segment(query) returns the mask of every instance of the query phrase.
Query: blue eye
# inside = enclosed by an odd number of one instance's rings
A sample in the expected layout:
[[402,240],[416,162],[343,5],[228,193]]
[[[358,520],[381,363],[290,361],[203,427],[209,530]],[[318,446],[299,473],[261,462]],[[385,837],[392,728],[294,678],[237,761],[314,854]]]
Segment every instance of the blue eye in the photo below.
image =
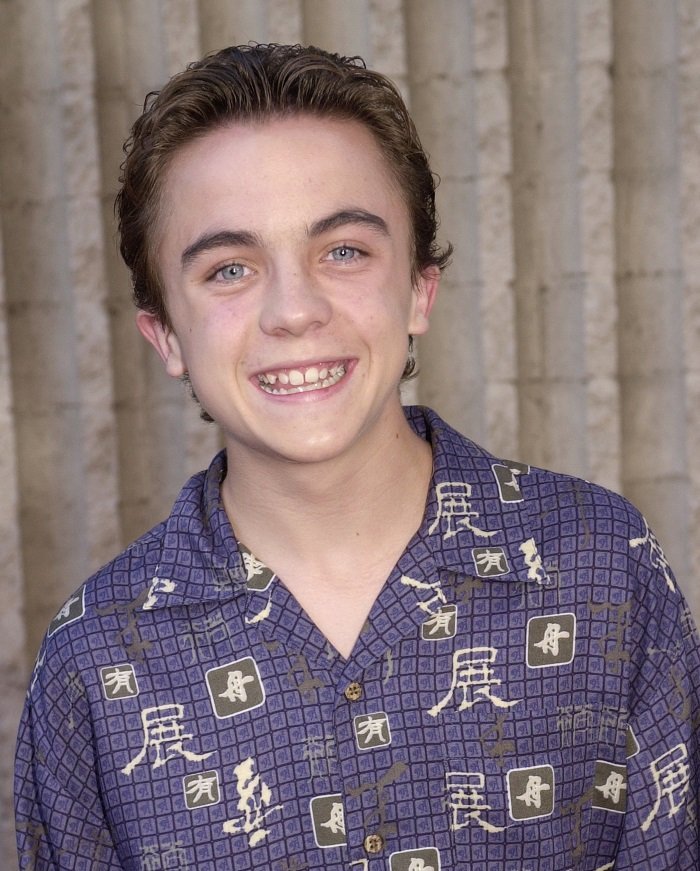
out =
[[340,246],[333,249],[330,253],[333,260],[337,262],[349,262],[355,259],[360,254],[359,249],[348,246]]
[[217,270],[214,277],[220,278],[225,281],[237,281],[244,277],[246,273],[246,267],[238,263],[231,263]]

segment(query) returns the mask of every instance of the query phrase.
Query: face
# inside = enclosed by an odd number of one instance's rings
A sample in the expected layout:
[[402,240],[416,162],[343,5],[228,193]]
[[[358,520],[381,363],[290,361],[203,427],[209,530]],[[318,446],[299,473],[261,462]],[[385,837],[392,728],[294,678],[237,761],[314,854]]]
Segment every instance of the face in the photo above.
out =
[[169,374],[178,378],[187,372],[201,405],[223,429],[227,447],[239,461],[246,455],[298,463],[317,463],[364,449],[404,424],[397,388],[406,360],[408,336],[425,332],[439,274],[435,268],[413,281],[409,218],[405,204],[371,134],[357,122],[299,117],[253,124],[234,124],[211,132],[180,150],[167,171],[156,236],[158,261],[172,327],[164,327],[154,316],[139,311],[138,328],[160,353]]

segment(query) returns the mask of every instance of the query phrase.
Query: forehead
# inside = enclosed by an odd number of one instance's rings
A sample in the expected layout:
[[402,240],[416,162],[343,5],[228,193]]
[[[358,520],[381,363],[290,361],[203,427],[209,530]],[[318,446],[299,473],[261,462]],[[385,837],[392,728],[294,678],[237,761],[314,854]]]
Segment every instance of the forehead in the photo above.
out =
[[330,209],[354,206],[385,214],[387,218],[407,224],[407,209],[393,172],[372,133],[358,121],[299,116],[254,122],[235,122],[212,130],[181,148],[173,157],[164,179],[160,225],[161,237],[176,224],[219,218],[215,211],[225,212],[227,219],[249,224],[258,230],[278,227],[284,219],[313,222]]

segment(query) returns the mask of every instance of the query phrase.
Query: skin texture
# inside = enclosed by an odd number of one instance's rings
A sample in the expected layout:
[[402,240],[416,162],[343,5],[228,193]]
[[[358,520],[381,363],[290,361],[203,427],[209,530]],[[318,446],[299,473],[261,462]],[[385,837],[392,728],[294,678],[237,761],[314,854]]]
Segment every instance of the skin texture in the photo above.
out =
[[[358,123],[301,116],[255,124],[235,124],[213,131],[179,151],[168,171],[156,234],[158,257],[172,329],[144,311],[137,315],[138,328],[159,353],[171,377],[188,373],[199,401],[221,427],[229,457],[229,473],[222,487],[224,502],[238,535],[291,586],[304,575],[300,598],[330,575],[336,584],[365,587],[364,617],[393,563],[420,522],[431,466],[430,448],[413,434],[404,419],[397,388],[406,359],[408,335],[425,333],[439,278],[438,269],[430,269],[413,281],[410,225],[404,201],[371,134]],[[333,368],[340,364],[346,372],[337,382],[316,390],[275,395],[280,375]],[[380,513],[386,518],[384,535],[373,547],[369,532]],[[351,558],[356,569],[352,585],[339,568]],[[328,610],[337,609],[339,591],[328,597]],[[319,544],[319,516],[329,545]],[[357,560],[358,543],[366,554],[364,570]],[[276,528],[275,544],[260,530]],[[266,389],[259,376],[274,375]],[[316,590],[309,598],[316,602],[324,597]],[[298,565],[287,554],[298,554]]]

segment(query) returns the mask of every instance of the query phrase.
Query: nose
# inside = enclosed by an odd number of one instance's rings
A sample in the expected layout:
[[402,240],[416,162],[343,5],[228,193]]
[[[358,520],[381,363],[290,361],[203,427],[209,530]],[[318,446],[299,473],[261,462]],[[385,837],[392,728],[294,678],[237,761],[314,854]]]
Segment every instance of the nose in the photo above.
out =
[[308,272],[297,265],[293,268],[281,268],[275,271],[265,291],[264,299],[260,315],[260,327],[266,334],[300,336],[309,330],[323,326],[329,322],[332,312],[331,304],[327,296]]

